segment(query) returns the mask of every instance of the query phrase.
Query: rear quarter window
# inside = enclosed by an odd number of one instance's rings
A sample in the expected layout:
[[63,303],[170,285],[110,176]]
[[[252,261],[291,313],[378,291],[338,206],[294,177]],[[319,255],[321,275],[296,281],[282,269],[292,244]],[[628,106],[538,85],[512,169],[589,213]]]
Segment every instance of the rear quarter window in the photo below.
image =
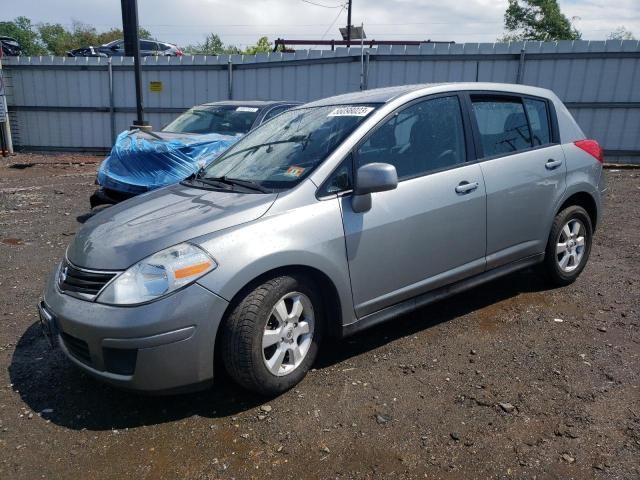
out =
[[526,98],[524,100],[524,104],[530,124],[532,134],[533,146],[537,146],[546,145],[551,143],[551,132],[547,104],[545,101]]

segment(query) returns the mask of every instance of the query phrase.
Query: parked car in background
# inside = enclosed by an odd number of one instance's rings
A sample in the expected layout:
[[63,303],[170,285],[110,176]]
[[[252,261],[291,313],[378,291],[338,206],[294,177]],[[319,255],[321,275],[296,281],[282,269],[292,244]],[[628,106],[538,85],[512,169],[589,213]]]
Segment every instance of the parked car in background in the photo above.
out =
[[109,57],[106,53],[99,51],[97,47],[89,46],[87,47],[82,47],[68,51],[66,56],[73,57]]
[[0,36],[0,56],[20,56],[22,49],[20,43],[14,38],[6,36]]
[[[118,39],[100,46],[88,46],[75,49],[67,52],[68,56],[125,56],[124,39]],[[184,54],[182,50],[174,44],[148,39],[140,39],[140,56],[181,56]]]
[[177,182],[184,179],[212,160],[250,130],[299,103],[276,101],[224,101],[204,104],[189,109],[158,132],[126,131],[120,134],[110,154],[100,165],[97,178],[100,189],[92,195],[90,202],[92,207],[102,204],[112,204],[138,194]]
[[215,362],[221,361],[232,378],[247,389],[272,396],[299,383],[313,363],[324,337],[348,335],[517,270],[537,265],[552,285],[563,286],[575,281],[588,261],[594,230],[601,220],[602,152],[597,142],[586,137],[559,98],[549,90],[521,85],[482,83],[454,83],[392,87],[328,98],[288,110],[245,136],[200,172],[177,185],[141,196],[97,214],[76,234],[60,264],[53,270],[39,307],[44,329],[75,365],[106,382],[135,390],[158,391],[211,381]]

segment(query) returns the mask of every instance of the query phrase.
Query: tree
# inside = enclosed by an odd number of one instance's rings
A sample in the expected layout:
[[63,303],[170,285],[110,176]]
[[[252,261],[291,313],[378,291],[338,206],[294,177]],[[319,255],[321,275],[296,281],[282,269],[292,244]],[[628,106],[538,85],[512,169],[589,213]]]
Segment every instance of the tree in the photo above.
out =
[[254,55],[258,53],[267,53],[272,51],[273,45],[269,41],[268,37],[264,36],[258,39],[258,41],[256,45],[247,48],[244,53],[248,55]]
[[560,10],[557,0],[509,0],[508,6],[504,16],[506,33],[501,41],[527,40],[550,41],[565,40],[576,40],[581,38],[581,33],[573,26],[571,22]]
[[70,50],[72,48],[73,39],[71,34],[60,24],[52,24],[44,23],[38,25],[38,32],[42,42],[47,50],[55,55],[64,55],[66,51]]
[[[73,19],[70,30],[61,24],[40,23],[36,25],[32,24],[30,19],[23,17],[18,17],[12,21],[0,22],[0,34],[15,38],[22,45],[22,55],[65,55],[67,51],[84,46],[98,46],[123,37],[122,29],[113,28],[104,32],[98,32],[95,27]],[[152,38],[151,33],[140,26],[139,31],[139,38]]]
[[235,54],[241,53],[241,51],[236,47],[232,45],[225,45],[219,36],[214,33],[210,33],[206,37],[204,42],[193,45],[189,45],[184,48],[185,53],[190,54],[212,55]]
[[620,26],[608,35],[607,40],[635,40],[633,33],[624,26]]
[[204,42],[193,45],[189,45],[183,49],[185,53],[194,55],[198,54],[207,55],[224,55],[239,54],[252,55],[265,52],[270,52],[273,48],[267,36],[259,38],[256,45],[247,47],[244,51],[234,45],[230,44],[225,45],[219,35],[210,32],[206,37]]
[[47,49],[41,43],[38,33],[28,17],[20,16],[11,21],[6,21],[0,22],[0,35],[8,36],[16,39],[21,44],[23,55],[42,55],[47,54]]

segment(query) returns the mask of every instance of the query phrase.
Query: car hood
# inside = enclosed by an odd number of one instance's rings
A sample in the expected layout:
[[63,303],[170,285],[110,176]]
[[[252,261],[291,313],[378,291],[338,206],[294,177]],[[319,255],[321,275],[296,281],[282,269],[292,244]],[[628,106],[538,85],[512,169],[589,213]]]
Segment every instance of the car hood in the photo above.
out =
[[265,214],[277,197],[275,193],[257,194],[197,189],[179,184],[142,195],[108,208],[88,220],[77,234],[67,251],[67,257],[70,262],[80,267],[103,270],[124,270],[142,259],[167,247],[207,234],[254,220]]

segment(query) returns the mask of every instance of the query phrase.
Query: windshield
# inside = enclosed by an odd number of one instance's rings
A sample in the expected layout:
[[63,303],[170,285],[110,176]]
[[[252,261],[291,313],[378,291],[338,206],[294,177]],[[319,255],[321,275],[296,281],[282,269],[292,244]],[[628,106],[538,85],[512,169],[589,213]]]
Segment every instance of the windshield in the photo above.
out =
[[208,165],[200,175],[201,178],[222,178],[250,182],[263,188],[274,190],[291,188],[312,172],[378,105],[344,105],[303,108],[286,111],[247,135],[224,154]]
[[201,107],[196,107],[189,110],[175,119],[163,129],[164,132],[177,133],[206,134],[213,133],[233,135],[246,133],[250,130],[258,114],[259,108],[247,106],[221,105],[223,106]]

